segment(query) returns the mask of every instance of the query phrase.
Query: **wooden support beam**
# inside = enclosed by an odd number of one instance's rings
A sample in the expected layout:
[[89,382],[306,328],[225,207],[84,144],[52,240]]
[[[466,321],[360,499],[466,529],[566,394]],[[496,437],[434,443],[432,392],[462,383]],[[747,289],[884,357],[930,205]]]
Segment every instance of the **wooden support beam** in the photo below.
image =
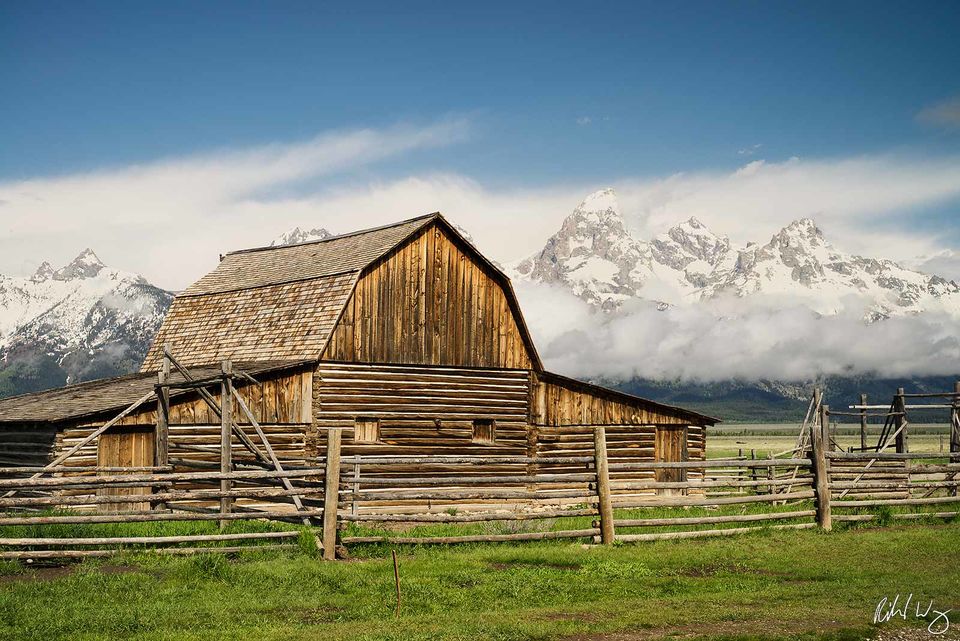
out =
[[[829,471],[825,454],[824,429],[812,429],[812,444],[811,457],[813,464],[813,468],[817,517],[817,524],[823,529],[828,531],[832,529],[829,481]],[[821,421],[828,421],[829,406],[821,406]]]
[[[232,409],[233,405],[232,400],[232,363],[228,359],[221,362],[221,433],[220,472],[226,474],[232,472],[232,432],[233,422]],[[233,499],[226,496],[220,499],[220,514],[229,514],[232,510]],[[220,484],[221,492],[229,492],[232,488],[232,481],[228,479],[221,479]],[[221,528],[226,526],[226,522],[221,522]]]
[[[261,452],[243,431],[235,420],[232,427],[234,433],[245,447],[258,458],[265,463],[270,462],[267,456]],[[217,417],[222,419],[222,412],[219,404],[213,396],[207,389],[201,387],[196,390],[201,398],[208,406]],[[173,366],[187,382],[197,382],[193,375],[185,367],[180,364],[172,354],[168,354],[167,357]]]
[[[867,414],[866,410],[860,410],[860,442],[861,450],[865,450],[867,447]],[[866,406],[868,401],[868,396],[864,393],[860,393],[860,403],[862,406]]]
[[[906,453],[909,451],[908,446],[908,438],[906,424],[906,420],[905,415],[901,414],[895,417],[895,426],[898,432],[896,439],[896,451],[899,453]],[[896,412],[905,412],[906,407],[904,397],[905,388],[899,387],[896,396]]]
[[[951,426],[950,449],[950,453],[960,452],[960,397],[954,400],[953,408],[951,412]],[[955,383],[956,394],[960,395],[960,381]]]
[[594,429],[594,438],[595,462],[597,481],[597,492],[599,500],[599,506],[601,530],[601,540],[604,545],[613,545],[615,535],[607,453],[605,428],[601,426]]
[[[241,411],[247,418],[257,433],[275,469],[279,472],[284,472],[283,468],[265,433],[262,428],[256,420],[252,412],[237,391],[233,388],[232,393]],[[301,511],[305,509],[302,503],[300,495],[293,494],[292,498],[297,509]],[[289,479],[281,476],[280,481],[286,490],[293,490],[293,486]],[[311,521],[309,517],[304,517],[303,520],[304,525],[311,525]]]
[[323,559],[328,560],[335,560],[338,531],[337,524],[341,445],[343,428],[332,428],[327,431],[327,439],[323,525]]

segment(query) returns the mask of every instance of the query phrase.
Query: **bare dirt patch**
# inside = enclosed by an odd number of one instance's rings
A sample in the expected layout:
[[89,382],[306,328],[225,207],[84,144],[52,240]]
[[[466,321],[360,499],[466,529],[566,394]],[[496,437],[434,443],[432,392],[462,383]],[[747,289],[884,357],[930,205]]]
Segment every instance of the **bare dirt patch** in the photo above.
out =
[[845,627],[834,622],[784,621],[742,621],[687,624],[675,626],[661,626],[613,633],[593,634],[581,634],[565,638],[564,641],[648,641],[664,639],[697,639],[702,637],[729,636],[734,638],[739,635],[791,636],[807,633],[837,631]]
[[25,569],[22,573],[0,575],[0,584],[33,581],[51,581],[60,579],[71,575],[75,570],[75,565],[63,565],[61,566],[48,566],[32,567]]

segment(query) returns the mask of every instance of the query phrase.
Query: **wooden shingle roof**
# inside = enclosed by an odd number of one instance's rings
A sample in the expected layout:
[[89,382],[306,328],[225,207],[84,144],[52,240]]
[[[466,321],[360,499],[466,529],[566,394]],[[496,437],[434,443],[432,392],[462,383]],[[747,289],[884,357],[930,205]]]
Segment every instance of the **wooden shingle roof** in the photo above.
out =
[[216,269],[196,282],[184,291],[180,296],[192,296],[226,292],[313,279],[359,271],[395,247],[405,239],[437,218],[437,214],[430,214],[391,225],[320,240],[286,246],[258,248],[227,253]]
[[408,238],[441,217],[435,213],[393,224],[325,239],[287,246],[255,248],[228,253],[215,270],[200,279],[176,297],[141,367],[142,372],[157,371],[162,357],[162,346],[167,342],[184,365],[198,365],[226,358],[238,360],[287,359],[318,359],[352,291],[357,278],[362,270],[388,253]]
[[[49,390],[0,399],[0,427],[5,423],[33,423],[56,422],[121,411],[153,389],[157,379],[156,373],[138,373],[118,377],[85,382]],[[267,361],[263,362],[234,362],[234,370],[244,372],[255,377],[262,374],[303,367],[306,363],[293,361]],[[201,380],[220,374],[220,366],[204,366],[188,370],[194,379]],[[171,382],[183,382],[183,377],[175,371],[171,376]],[[171,397],[190,393],[190,390],[171,390]]]

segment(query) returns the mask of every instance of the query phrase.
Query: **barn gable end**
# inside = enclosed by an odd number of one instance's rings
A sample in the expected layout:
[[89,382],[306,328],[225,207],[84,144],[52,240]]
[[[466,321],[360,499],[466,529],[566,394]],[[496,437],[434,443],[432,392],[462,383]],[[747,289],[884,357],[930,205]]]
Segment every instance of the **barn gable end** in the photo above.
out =
[[474,249],[442,217],[407,239],[391,252],[366,268],[362,273],[324,352],[324,360],[376,363],[531,369],[539,362],[508,279]]

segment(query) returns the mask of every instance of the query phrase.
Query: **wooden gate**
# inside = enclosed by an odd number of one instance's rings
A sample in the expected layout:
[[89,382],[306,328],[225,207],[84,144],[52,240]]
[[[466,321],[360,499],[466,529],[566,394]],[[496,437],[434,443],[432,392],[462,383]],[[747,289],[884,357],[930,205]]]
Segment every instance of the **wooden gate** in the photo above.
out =
[[[114,468],[154,466],[155,447],[154,426],[126,427],[112,429],[100,435],[98,439],[98,454],[97,463],[98,467]],[[98,496],[127,496],[151,493],[151,487],[98,488]],[[151,505],[147,502],[141,503],[108,503],[100,504],[100,509],[105,512],[137,510],[149,510]]]

